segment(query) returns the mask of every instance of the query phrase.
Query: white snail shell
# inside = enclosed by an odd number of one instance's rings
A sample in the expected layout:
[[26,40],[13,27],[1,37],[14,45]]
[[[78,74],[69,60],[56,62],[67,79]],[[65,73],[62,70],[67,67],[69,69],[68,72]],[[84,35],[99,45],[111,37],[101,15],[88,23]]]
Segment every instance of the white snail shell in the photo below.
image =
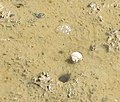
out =
[[71,60],[75,63],[81,60],[83,60],[83,55],[79,52],[73,52],[71,55]]

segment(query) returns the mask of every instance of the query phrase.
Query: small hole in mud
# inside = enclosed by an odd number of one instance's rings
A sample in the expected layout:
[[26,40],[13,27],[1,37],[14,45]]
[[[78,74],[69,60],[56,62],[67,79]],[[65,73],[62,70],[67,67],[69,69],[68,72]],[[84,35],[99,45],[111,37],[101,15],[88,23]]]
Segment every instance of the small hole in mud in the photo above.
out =
[[71,75],[69,74],[64,74],[59,77],[59,81],[60,81],[64,83],[69,81]]
[[42,52],[42,55],[44,55],[44,52]]
[[42,25],[42,29],[43,28],[46,26]]
[[59,51],[60,54],[63,54],[63,51]]

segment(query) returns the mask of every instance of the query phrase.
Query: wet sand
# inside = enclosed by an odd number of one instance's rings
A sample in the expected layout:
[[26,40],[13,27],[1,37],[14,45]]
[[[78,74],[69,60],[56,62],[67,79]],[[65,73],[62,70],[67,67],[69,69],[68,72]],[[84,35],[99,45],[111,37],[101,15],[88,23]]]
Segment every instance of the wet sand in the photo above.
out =
[[[23,0],[0,0],[1,8],[0,15],[0,102],[119,102],[120,100],[120,1],[118,0],[115,1],[111,0],[97,0],[95,1],[85,0]],[[75,64],[71,63],[70,58],[71,53],[76,51],[81,52],[83,56],[83,60]],[[70,26],[71,30],[69,34],[64,33],[60,31],[56,32],[57,26],[68,24]],[[2,5],[5,8],[1,9]],[[4,10],[5,14],[2,14]]]

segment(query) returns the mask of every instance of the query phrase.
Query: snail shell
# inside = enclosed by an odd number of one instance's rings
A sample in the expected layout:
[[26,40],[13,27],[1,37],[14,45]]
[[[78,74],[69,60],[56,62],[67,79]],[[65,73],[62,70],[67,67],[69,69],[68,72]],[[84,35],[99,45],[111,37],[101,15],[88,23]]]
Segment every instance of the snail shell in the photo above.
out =
[[81,60],[83,60],[83,55],[79,52],[73,52],[71,55],[71,60],[75,63]]

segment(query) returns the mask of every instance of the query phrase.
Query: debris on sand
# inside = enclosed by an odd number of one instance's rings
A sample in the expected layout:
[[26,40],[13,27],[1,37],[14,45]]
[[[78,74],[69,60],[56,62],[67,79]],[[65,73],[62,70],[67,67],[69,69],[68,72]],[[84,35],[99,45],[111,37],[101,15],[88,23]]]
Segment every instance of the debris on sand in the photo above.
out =
[[8,29],[8,25],[10,27],[16,26],[15,25],[20,23],[20,20],[16,17],[15,13],[14,13],[10,10],[8,10],[10,9],[3,6],[5,5],[0,4],[0,22],[2,27],[7,27]]
[[107,49],[108,52],[113,51],[120,51],[120,35],[118,31],[119,30],[111,30],[111,31],[107,33],[107,37],[108,35],[107,40],[107,41],[105,45]]
[[13,5],[17,7],[18,8],[19,8],[25,5],[25,2],[22,0],[12,0]]
[[11,12],[11,11],[7,9],[1,4],[0,5],[0,19],[8,19],[13,16],[15,15]]
[[72,30],[69,24],[61,24],[63,25],[59,25],[56,29],[56,32],[59,33],[61,33],[69,35]]
[[89,13],[90,15],[94,13],[97,14],[100,10],[101,12],[101,10],[100,6],[96,3],[94,2],[92,2],[88,4],[87,7],[90,8],[90,12]]
[[33,16],[37,18],[44,18],[45,16],[45,14],[43,13],[33,13]]
[[103,22],[104,21],[102,16],[98,16],[98,20],[101,22]]
[[10,11],[8,10],[5,10],[1,13],[0,17],[6,19],[10,18],[11,17],[15,15]]
[[94,2],[90,2],[92,3],[88,4],[88,8],[89,7],[93,9],[96,9],[97,8],[97,4]]
[[31,83],[38,86],[39,87],[46,91],[51,91],[52,90],[53,82],[51,78],[48,74],[48,73],[43,72],[37,75],[37,76],[32,78]]

